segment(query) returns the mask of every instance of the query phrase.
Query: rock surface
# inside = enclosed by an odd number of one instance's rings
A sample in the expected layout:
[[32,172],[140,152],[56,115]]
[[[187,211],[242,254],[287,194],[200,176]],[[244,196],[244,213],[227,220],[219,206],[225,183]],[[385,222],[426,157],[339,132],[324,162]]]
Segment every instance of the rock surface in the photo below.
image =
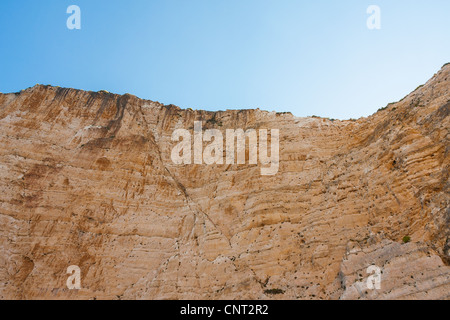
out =
[[[335,121],[319,118],[297,118],[291,115],[254,110],[214,112],[184,110],[128,95],[119,96],[105,92],[90,92],[39,85],[15,94],[0,94],[0,299],[450,299],[450,202],[449,191],[450,65],[446,65],[428,82],[403,99],[370,117],[352,121]],[[192,130],[195,121],[203,121],[203,129],[280,129],[280,167],[277,176],[262,176],[258,165],[174,165],[171,159],[173,130],[181,128]],[[69,290],[66,285],[67,269],[71,264],[81,268],[81,290]],[[367,289],[367,267],[375,265],[382,269],[380,290]]]

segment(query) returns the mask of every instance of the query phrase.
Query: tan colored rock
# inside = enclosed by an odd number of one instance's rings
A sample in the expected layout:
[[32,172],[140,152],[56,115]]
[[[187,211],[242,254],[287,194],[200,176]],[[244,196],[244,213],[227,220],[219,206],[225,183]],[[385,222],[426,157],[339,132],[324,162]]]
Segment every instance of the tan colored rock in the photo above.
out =
[[[340,299],[378,299],[387,300],[398,299],[419,300],[450,299],[450,268],[444,265],[441,258],[426,245],[417,243],[400,244],[388,240],[384,240],[368,246],[357,242],[347,253],[341,266],[341,277],[342,285],[345,290]],[[371,264],[380,268],[380,288],[376,290],[368,286],[369,277],[376,273],[367,269]]]
[[[334,121],[318,118],[297,118],[291,115],[254,110],[214,112],[184,110],[128,95],[122,96],[37,85],[18,94],[0,94],[0,299],[398,299],[448,299],[450,291],[449,188],[450,66],[446,66],[426,84],[403,99],[370,117],[352,121]],[[195,121],[202,120],[204,129],[280,129],[280,169],[276,176],[261,176],[259,165],[174,165],[171,159],[172,133],[176,128],[192,129]],[[381,290],[366,291],[361,285],[367,277],[366,268],[374,264],[383,270]],[[71,264],[81,267],[81,290],[69,290],[66,285],[67,269]],[[404,236],[411,236],[411,243],[402,244]]]

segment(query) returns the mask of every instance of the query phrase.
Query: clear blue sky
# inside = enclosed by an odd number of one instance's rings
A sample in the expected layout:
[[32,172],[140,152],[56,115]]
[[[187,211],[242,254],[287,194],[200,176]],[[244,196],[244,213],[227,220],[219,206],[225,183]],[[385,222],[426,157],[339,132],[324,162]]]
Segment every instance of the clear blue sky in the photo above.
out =
[[[425,82],[446,63],[450,61],[450,0],[342,0],[141,0],[0,0],[0,92],[15,92],[38,83],[96,91],[104,89],[116,93],[129,93],[148,99],[187,108],[211,110],[250,108],[291,112],[298,117],[314,115],[343,119],[370,115],[390,102],[398,100]],[[81,8],[82,30],[70,30],[66,27],[67,7],[74,4]],[[366,25],[367,15],[366,10],[371,3],[381,7],[381,30],[369,30]]]

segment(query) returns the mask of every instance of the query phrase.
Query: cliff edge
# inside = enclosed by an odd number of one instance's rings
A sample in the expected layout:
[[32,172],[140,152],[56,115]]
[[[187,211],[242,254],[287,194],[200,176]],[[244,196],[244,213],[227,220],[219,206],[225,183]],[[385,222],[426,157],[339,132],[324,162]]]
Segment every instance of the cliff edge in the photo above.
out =
[[[445,65],[432,79],[399,102],[390,105],[370,117],[346,121],[317,118],[297,118],[291,115],[257,110],[212,112],[185,110],[128,95],[121,96],[105,92],[92,92],[38,85],[18,93],[0,95],[0,299],[407,299],[450,299],[450,202],[449,191],[450,65]],[[258,164],[176,165],[171,159],[173,131],[180,129],[193,130],[195,121],[202,122],[203,130],[252,129],[279,129],[279,169],[276,175],[261,176]],[[67,269],[71,264],[81,268],[81,290],[69,290],[66,285]],[[381,286],[378,290],[367,287],[370,265],[381,269]]]

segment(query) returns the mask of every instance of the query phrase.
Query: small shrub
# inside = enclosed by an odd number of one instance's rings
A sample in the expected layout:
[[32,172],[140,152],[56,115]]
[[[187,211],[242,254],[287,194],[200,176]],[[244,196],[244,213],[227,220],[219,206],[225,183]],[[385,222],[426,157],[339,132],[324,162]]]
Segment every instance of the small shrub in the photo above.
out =
[[403,242],[404,244],[405,242],[405,244],[410,242],[411,241],[411,237],[410,236],[406,236],[402,238]]
[[219,127],[223,126],[223,123],[221,121],[217,121],[215,117],[210,119],[207,122],[207,124],[210,124],[214,126],[214,125],[221,126]]
[[264,291],[265,294],[274,295],[284,294],[285,291],[284,291],[280,289],[268,289]]
[[[399,102],[390,102],[392,103],[388,103],[386,107],[378,109],[378,112],[383,111],[387,109],[393,105],[394,105]],[[397,108],[392,109],[394,110]]]

